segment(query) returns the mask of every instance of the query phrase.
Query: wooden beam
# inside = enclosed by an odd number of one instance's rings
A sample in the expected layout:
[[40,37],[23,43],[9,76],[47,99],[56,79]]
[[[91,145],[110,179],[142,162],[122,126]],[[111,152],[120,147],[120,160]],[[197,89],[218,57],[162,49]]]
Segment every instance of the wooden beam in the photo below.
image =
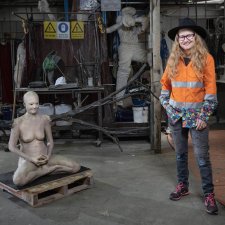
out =
[[[152,1],[150,0],[150,20],[152,20],[151,25],[150,39],[151,45],[150,52],[152,52],[152,58],[151,81],[151,91],[158,97],[159,97],[161,90],[160,80],[161,76],[161,72],[160,49],[160,0],[154,0]],[[151,143],[151,150],[153,150],[155,154],[156,153],[161,153],[161,105],[158,99],[154,98],[151,98],[151,110],[152,114],[151,119],[151,133],[150,137]]]

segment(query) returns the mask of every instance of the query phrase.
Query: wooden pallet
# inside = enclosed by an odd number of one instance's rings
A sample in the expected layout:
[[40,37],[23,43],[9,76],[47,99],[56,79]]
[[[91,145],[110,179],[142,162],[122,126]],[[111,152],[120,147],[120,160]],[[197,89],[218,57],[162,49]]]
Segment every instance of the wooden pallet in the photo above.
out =
[[35,207],[50,203],[56,200],[70,195],[76,192],[89,188],[93,185],[93,174],[91,170],[87,170],[82,172],[74,174],[58,179],[38,185],[27,188],[21,190],[17,190],[1,182],[0,183],[0,188],[17,197],[21,199],[26,202],[33,207]]

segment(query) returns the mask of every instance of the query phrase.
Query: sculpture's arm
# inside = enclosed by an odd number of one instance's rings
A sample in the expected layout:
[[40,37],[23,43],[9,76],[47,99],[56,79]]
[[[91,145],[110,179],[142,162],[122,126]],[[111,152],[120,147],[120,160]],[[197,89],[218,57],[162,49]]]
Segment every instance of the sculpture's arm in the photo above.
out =
[[54,145],[52,133],[51,126],[51,121],[49,116],[45,116],[45,132],[47,140],[47,154],[48,160],[51,156]]
[[31,162],[33,162],[32,159],[18,148],[19,134],[20,133],[19,128],[18,122],[19,121],[15,120],[12,126],[11,130],[10,137],[8,145],[8,149],[12,152],[17,154],[19,156]]
[[149,17],[145,16],[141,16],[136,18],[135,19],[136,24],[137,23],[141,23],[141,32],[145,32],[147,29],[149,25]]
[[106,33],[111,33],[121,28],[123,24],[122,23],[122,19],[121,21],[107,28],[106,29]]

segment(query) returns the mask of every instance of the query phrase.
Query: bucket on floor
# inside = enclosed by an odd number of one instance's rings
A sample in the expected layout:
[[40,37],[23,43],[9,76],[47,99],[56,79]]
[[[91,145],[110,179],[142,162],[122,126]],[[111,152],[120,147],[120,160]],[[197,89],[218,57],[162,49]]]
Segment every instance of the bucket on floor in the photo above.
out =
[[148,121],[148,107],[146,106],[144,107],[132,107],[133,111],[134,124],[135,123],[147,123]]
[[[72,110],[72,106],[67,104],[58,104],[60,105],[56,105],[55,108],[55,114],[58,115],[64,113],[66,113]],[[60,121],[56,121],[56,126],[68,126],[72,125],[72,122],[68,121],[63,121],[64,120]]]

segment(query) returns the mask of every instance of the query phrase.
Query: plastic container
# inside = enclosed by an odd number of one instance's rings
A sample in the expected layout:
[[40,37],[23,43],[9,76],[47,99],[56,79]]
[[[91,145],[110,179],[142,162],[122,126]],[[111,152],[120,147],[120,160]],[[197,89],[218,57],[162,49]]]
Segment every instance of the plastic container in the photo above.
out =
[[[58,104],[60,105],[56,105],[55,108],[55,114],[58,115],[63,114],[61,113],[66,113],[72,110],[72,106],[67,104]],[[56,126],[68,126],[72,125],[72,122],[66,121],[61,120],[63,121],[58,120],[60,121],[56,121]]]
[[50,115],[48,116],[54,115],[54,108],[53,104],[49,103],[44,103],[43,105],[39,105],[39,111],[38,109],[39,114],[46,115]]
[[130,109],[118,109],[115,115],[116,121],[119,122],[132,122],[133,120],[133,113],[132,109],[128,110]]
[[88,77],[88,85],[89,87],[93,87],[94,86],[93,83],[93,77]]
[[147,106],[145,107],[132,107],[133,111],[133,113],[134,123],[147,123],[148,121],[148,108]]
[[12,106],[10,105],[3,105],[1,109],[2,115],[3,115],[2,119],[5,120],[10,120],[8,121],[12,120]]

